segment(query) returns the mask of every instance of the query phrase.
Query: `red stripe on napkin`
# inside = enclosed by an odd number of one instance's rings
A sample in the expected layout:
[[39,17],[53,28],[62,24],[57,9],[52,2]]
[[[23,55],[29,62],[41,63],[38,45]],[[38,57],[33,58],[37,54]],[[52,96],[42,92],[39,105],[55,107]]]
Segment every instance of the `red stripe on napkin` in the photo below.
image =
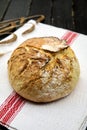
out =
[[71,44],[76,38],[78,35],[77,33],[72,33],[72,34],[69,38],[68,40],[67,38],[67,44]]
[[67,31],[61,38],[66,40],[71,36],[73,32],[71,31]]
[[[16,100],[13,104],[11,108],[10,107],[9,112],[8,110],[5,116],[2,120],[2,122],[7,123],[9,122],[9,124],[12,120],[14,116],[14,115],[18,113],[19,110],[20,112],[20,109],[23,105],[24,104],[23,99],[20,98],[20,97],[17,99]],[[15,112],[16,112],[16,113],[15,114]]]
[[6,115],[5,114],[10,108],[15,101],[18,97],[17,93],[16,95],[15,92],[12,92],[2,105],[0,107],[0,119],[4,116],[2,115]]
[[21,109],[23,106],[25,102],[19,95],[14,92],[12,92],[9,96],[0,107],[0,121],[4,123],[9,123],[10,124],[13,119],[14,119],[17,114]]
[[[10,124],[18,113],[19,111],[20,113],[20,111],[24,105],[25,104],[25,100],[22,99],[19,95],[14,92],[12,92],[0,107],[0,121],[7,124]],[[61,39],[65,39],[67,42],[67,44],[71,44],[76,38],[78,35],[79,34],[71,31],[67,31],[62,37]]]
[[63,35],[61,39],[63,39],[67,41],[67,44],[71,44],[76,38],[79,34],[71,31],[67,31],[67,32],[64,36]]

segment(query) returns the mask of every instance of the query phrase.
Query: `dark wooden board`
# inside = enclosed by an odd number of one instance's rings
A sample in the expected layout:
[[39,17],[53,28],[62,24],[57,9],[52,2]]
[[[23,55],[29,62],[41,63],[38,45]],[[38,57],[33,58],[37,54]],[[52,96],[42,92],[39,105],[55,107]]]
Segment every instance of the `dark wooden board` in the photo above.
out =
[[7,9],[9,5],[11,0],[0,0],[0,21],[3,20],[4,17]]
[[6,13],[4,19],[9,19],[22,17],[23,16],[27,16],[29,13],[30,8],[31,0],[12,0],[9,6],[9,8]]
[[[44,14],[46,17],[44,21],[44,23],[53,25],[59,27],[75,31],[80,33],[87,34],[87,0],[67,0],[67,3],[66,0],[0,0],[0,21],[3,20],[9,19],[16,18],[24,16],[26,17],[26,16],[38,14]],[[74,12],[73,15],[72,17],[72,12]]]
[[45,23],[50,24],[51,23],[50,19],[51,15],[52,1],[53,0],[32,0],[31,7],[30,6],[30,11],[29,15],[40,14],[44,14],[46,18],[45,19]]
[[56,24],[59,28],[60,27],[73,30],[74,28],[73,20],[72,13],[72,0],[67,0],[67,3],[66,0],[53,0],[52,16],[52,24],[56,26]]
[[75,27],[76,31],[82,33],[87,34],[87,0],[74,0],[74,13],[75,17],[74,15]]
[[8,129],[0,124],[0,130],[8,130]]

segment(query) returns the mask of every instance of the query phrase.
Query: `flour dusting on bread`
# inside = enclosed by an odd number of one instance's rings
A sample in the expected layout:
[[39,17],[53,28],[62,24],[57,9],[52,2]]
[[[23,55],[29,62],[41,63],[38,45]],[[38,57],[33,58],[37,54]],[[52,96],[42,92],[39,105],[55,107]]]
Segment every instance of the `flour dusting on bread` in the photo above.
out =
[[67,47],[68,47],[68,43],[67,45],[65,40],[57,40],[59,41],[54,41],[48,44],[46,44],[46,43],[42,45],[42,49],[47,50],[53,52],[57,52]]

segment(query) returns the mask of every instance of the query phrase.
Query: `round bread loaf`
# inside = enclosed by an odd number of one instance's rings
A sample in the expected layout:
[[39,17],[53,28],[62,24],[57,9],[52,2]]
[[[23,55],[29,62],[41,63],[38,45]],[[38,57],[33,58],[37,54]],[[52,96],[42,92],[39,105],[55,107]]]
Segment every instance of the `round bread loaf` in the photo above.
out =
[[16,49],[15,49],[10,58],[8,62],[8,72],[9,78],[11,85],[17,93],[26,99],[36,102],[50,102],[61,98],[66,96],[72,92],[76,85],[79,78],[80,70],[79,64],[77,59],[72,49],[67,45],[65,41],[54,37],[41,37],[39,38],[33,38],[29,39],[24,42]]

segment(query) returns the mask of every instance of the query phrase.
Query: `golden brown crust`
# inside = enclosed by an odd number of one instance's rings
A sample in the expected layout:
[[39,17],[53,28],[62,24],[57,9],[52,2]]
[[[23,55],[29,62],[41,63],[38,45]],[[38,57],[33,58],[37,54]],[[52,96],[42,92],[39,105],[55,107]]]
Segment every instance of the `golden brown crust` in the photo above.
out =
[[[79,77],[80,70],[78,61],[73,51],[70,47],[66,47],[66,45],[64,45],[64,49],[60,47],[60,50],[57,45],[62,43],[61,42],[59,39],[52,37],[48,37],[46,38],[35,38],[29,39],[19,46],[13,53],[11,57],[8,62],[8,69],[9,79],[12,86],[18,94],[29,100],[37,102],[48,102],[56,100],[66,96],[72,92],[72,91],[75,87]],[[46,45],[44,49],[43,45]],[[55,43],[55,47],[53,46]],[[51,50],[50,48],[51,45]]]

